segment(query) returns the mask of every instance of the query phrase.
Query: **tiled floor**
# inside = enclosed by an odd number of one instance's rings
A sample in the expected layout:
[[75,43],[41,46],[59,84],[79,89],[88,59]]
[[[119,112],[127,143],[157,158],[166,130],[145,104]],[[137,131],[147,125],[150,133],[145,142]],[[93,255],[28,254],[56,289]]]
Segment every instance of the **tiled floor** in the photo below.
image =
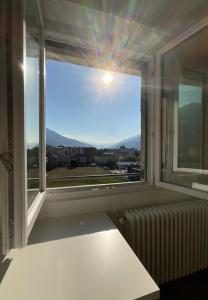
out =
[[198,300],[208,300],[208,268],[207,270],[199,272],[185,278],[164,285],[160,287],[161,289],[161,300],[167,300],[165,299],[176,300],[174,299],[181,300],[193,300],[191,299]]

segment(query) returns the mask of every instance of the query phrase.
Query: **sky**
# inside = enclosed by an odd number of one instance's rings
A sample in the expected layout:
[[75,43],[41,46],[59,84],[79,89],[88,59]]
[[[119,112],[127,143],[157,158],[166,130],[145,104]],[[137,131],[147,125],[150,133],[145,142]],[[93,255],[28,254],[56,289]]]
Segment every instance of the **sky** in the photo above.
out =
[[25,78],[26,82],[26,90],[25,88],[26,98],[26,138],[27,148],[31,148],[38,145],[39,143],[39,58],[27,57],[26,60],[26,74]]
[[111,72],[104,70],[62,62],[47,60],[46,65],[46,127],[53,130],[62,135],[100,147],[107,145],[113,144],[129,137],[140,133],[141,129],[141,115],[140,111],[141,93],[141,77]]

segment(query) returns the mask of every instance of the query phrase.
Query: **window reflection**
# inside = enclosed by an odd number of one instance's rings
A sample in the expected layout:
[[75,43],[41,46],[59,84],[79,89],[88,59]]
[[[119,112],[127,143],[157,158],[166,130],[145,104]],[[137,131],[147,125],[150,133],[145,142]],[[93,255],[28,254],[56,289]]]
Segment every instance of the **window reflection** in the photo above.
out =
[[203,168],[203,145],[202,141],[203,127],[202,129],[203,121],[203,74],[191,71],[185,71],[179,83],[179,99],[178,122],[178,167],[185,168],[189,168],[198,169]]
[[162,64],[162,81],[163,85],[162,102],[163,109],[162,130],[163,131],[162,138],[163,151],[162,158],[162,179],[167,182],[170,182],[185,186],[192,187],[195,183],[208,184],[208,107],[207,103],[208,95],[208,46],[204,43],[208,36],[208,27],[202,30],[163,55]]

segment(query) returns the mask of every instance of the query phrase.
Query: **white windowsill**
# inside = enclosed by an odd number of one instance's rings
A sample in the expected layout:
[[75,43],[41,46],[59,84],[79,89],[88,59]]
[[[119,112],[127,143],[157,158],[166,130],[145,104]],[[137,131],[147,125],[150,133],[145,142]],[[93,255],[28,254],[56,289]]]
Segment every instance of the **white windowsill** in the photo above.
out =
[[46,192],[39,192],[38,194],[29,208],[27,214],[27,238],[29,237],[30,233],[38,215],[40,211],[46,197]]
[[155,188],[155,186],[151,185],[146,182],[142,181],[143,182],[134,182],[122,183],[108,184],[90,185],[75,187],[52,188],[48,188],[46,191],[47,196],[47,200],[54,201],[58,201],[67,197],[68,200],[72,200],[90,197],[92,196],[94,197],[115,195],[121,193],[126,193],[137,192],[146,190],[150,190]]

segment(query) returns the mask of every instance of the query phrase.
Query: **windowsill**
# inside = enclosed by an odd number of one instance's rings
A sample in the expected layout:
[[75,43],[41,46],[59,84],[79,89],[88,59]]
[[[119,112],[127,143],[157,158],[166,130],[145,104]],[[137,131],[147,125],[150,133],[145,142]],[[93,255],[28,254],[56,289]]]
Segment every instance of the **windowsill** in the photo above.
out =
[[108,184],[91,185],[86,186],[72,187],[50,188],[46,190],[47,195],[47,199],[54,201],[67,197],[68,200],[72,200],[91,197],[107,196],[114,195],[122,193],[128,193],[141,191],[153,189],[156,187],[146,182],[142,181],[140,182],[130,182],[126,183]]
[[[58,218],[67,216],[70,217],[76,215],[84,214],[88,213],[121,211],[122,210],[131,207],[136,207],[149,204],[160,203],[167,197],[167,193],[150,184],[140,182],[127,185],[119,185],[114,188],[103,187],[98,189],[93,186],[91,189],[82,187],[81,189],[72,189],[70,188],[66,189],[48,190],[46,193],[46,198],[38,217],[39,220],[43,219]],[[174,197],[170,195],[171,200]]]
[[[175,192],[177,192],[183,194],[187,196],[191,196],[196,198],[205,199],[203,200],[208,200],[208,193],[204,189],[193,189],[193,187],[187,187],[180,185],[174,184],[176,183],[171,183],[163,181],[159,181],[157,182],[156,183],[156,187],[161,188]],[[199,188],[199,186],[197,187]]]
[[30,206],[28,210],[27,217],[27,237],[29,236],[36,219],[40,211],[46,197],[46,193],[44,192],[39,192],[34,200]]
[[21,250],[15,250],[11,251],[12,262],[2,283],[0,289],[0,298],[5,300],[16,299],[26,300],[30,299],[33,300],[37,299],[42,300],[69,299],[80,300],[105,299],[112,300],[123,299],[132,300],[136,299],[151,300],[155,300],[159,298],[159,289],[110,219],[106,214],[102,213],[47,220],[43,220],[37,221],[31,233],[28,246]]

